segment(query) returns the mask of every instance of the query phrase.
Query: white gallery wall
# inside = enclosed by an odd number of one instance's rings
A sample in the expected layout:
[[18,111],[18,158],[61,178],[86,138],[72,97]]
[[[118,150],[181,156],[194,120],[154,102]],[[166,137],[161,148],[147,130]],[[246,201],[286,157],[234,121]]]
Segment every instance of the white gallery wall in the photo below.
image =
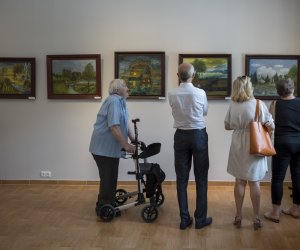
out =
[[[90,138],[97,113],[108,92],[108,84],[114,77],[114,51],[164,51],[166,55],[166,93],[178,85],[177,75],[178,53],[225,53],[232,54],[232,74],[233,78],[244,73],[244,54],[300,54],[300,15],[300,1],[294,0],[126,0],[0,0],[0,57],[36,57],[36,100],[0,99],[0,180],[34,180],[41,179],[40,174],[41,169],[51,171],[53,180],[98,180],[98,173],[96,165],[88,150]],[[47,100],[46,55],[61,55],[63,54],[101,54],[102,88],[102,100]],[[139,129],[139,138],[147,143],[162,142],[161,153],[149,159],[160,164],[167,175],[167,180],[175,180],[173,152],[173,120],[167,98],[163,100],[127,100],[131,118],[140,118]],[[224,130],[223,121],[229,104],[229,100],[210,100],[207,121],[210,163],[209,181],[232,181],[233,179],[226,171],[231,133]],[[132,176],[126,175],[127,171],[134,168],[132,160],[121,160],[119,180],[133,180]]]

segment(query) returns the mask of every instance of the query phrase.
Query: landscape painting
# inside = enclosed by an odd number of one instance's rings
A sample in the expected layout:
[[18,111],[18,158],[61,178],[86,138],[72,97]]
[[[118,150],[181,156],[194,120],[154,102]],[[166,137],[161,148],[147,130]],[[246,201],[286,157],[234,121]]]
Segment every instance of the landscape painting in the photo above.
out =
[[96,54],[92,55],[91,54],[87,55],[48,55],[47,58],[48,94],[48,99],[88,99],[92,98],[96,99],[101,98],[101,85],[100,78],[101,80],[100,67],[100,55]]
[[261,99],[278,99],[279,97],[276,90],[276,83],[281,79],[285,79],[290,78],[294,81],[295,85],[295,91],[294,93],[297,97],[299,89],[298,85],[299,83],[299,56],[279,55],[246,55],[245,59],[246,73],[251,79],[254,89],[254,95]]
[[0,58],[0,98],[25,99],[35,99],[35,58]]
[[136,99],[159,99],[165,97],[165,52],[115,52],[115,78],[120,78],[124,79],[127,85],[130,90],[129,98]]
[[184,63],[190,63],[194,66],[196,73],[194,78],[192,82],[196,87],[203,89],[206,93],[208,99],[224,99],[230,95],[231,91],[231,54],[179,54],[179,64]]

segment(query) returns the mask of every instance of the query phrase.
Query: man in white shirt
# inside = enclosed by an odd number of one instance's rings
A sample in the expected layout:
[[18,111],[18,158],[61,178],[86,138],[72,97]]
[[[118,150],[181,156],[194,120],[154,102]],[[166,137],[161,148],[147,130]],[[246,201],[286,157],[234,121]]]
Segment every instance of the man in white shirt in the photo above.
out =
[[206,94],[204,90],[194,87],[192,81],[195,75],[195,71],[193,65],[186,63],[182,63],[178,69],[178,76],[181,82],[179,86],[168,94],[168,98],[174,120],[174,127],[176,130],[174,137],[174,147],[177,194],[181,220],[180,229],[185,229],[193,224],[193,220],[189,213],[188,206],[188,202],[187,187],[193,158],[194,171],[196,186],[196,209],[194,213],[195,221],[195,228],[200,229],[212,223],[212,218],[207,216],[207,189],[209,162],[208,151],[208,137],[206,131],[206,126],[204,116],[207,116],[208,107]]

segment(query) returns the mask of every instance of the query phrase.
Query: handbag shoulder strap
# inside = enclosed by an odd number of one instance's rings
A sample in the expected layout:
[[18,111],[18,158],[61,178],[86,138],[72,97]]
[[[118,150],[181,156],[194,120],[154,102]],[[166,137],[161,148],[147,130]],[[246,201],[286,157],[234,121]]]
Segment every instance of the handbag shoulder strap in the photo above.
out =
[[259,101],[260,100],[256,99],[256,109],[255,116],[254,120],[257,121],[258,121],[259,115],[259,110],[260,112],[259,105]]

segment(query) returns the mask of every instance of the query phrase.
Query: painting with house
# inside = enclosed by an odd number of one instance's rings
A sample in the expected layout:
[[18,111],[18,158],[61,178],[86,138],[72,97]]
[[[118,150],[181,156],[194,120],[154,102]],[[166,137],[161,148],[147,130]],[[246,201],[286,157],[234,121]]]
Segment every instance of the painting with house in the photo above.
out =
[[154,98],[161,97],[165,95],[164,91],[165,87],[164,70],[165,65],[164,56],[164,52],[116,52],[115,57],[115,78],[121,78],[125,80],[130,90],[130,94],[129,98]]

